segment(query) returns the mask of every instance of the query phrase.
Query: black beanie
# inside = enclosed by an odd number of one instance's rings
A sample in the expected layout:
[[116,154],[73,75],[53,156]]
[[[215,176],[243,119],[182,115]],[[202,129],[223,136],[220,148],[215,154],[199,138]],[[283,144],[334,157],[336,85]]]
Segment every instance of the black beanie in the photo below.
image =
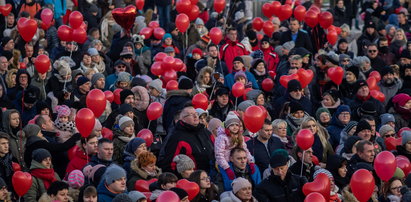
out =
[[302,89],[301,85],[299,81],[294,79],[295,80],[290,80],[288,83],[287,88],[287,92],[291,92],[299,90],[303,90]]
[[357,80],[359,77],[359,68],[353,65],[351,66],[350,66],[345,70],[348,71],[349,71],[353,73],[356,77]]
[[123,89],[120,93],[120,102],[123,104],[126,98],[130,95],[134,95],[132,91],[128,89]]
[[127,114],[126,113],[131,111],[132,113],[133,111],[133,109],[131,105],[129,104],[121,104],[120,108],[119,109],[119,113],[123,115]]
[[363,103],[362,103],[361,107],[357,110],[363,114],[368,115],[372,115],[372,116],[376,114],[377,112],[373,102],[371,101],[367,101]]
[[387,74],[394,74],[394,70],[390,67],[388,66],[386,66],[382,68],[380,74],[381,72],[381,78],[385,76]]
[[253,30],[249,30],[246,32],[246,36],[250,39],[248,40],[253,40],[257,39],[257,35],[255,31]]
[[193,84],[192,80],[187,77],[183,76],[184,77],[181,77],[178,83],[178,89],[185,90],[191,89],[193,88]]
[[289,105],[290,109],[290,114],[292,114],[300,110],[304,111],[304,110],[301,104],[297,102],[293,101],[291,101]]
[[30,104],[34,104],[36,103],[38,99],[40,94],[40,90],[36,87],[32,86],[33,87],[28,87],[24,92],[24,103]]
[[269,44],[269,37],[265,35],[264,36],[261,40],[261,44],[263,42],[268,42]]
[[40,163],[45,159],[49,157],[51,157],[51,155],[49,151],[45,149],[41,148],[39,149],[37,149],[33,151],[32,155],[32,159]]
[[365,120],[361,120],[357,125],[357,127],[355,133],[356,134],[357,134],[362,131],[365,130],[371,130],[371,127],[369,123]]
[[233,59],[233,63],[237,61],[238,61],[244,64],[244,61],[242,57],[238,56],[237,56]]

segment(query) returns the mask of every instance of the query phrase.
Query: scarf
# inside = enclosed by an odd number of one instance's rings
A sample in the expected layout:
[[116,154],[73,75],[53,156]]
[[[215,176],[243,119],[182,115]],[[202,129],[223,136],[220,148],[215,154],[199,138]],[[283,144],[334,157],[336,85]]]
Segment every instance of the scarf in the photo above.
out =
[[55,181],[57,181],[57,178],[56,180],[54,169],[50,168],[51,169],[40,168],[38,169],[34,169],[30,171],[31,175],[40,179],[43,181],[45,189],[47,189],[49,188],[51,183]]
[[130,142],[131,140],[135,138],[135,137],[134,133],[131,137],[122,136],[118,136],[119,139],[126,143]]
[[364,97],[356,95],[357,98],[361,101],[366,101],[370,99],[371,95],[369,92],[368,96]]
[[296,118],[294,117],[290,114],[288,114],[286,118],[286,121],[291,128],[292,132],[293,132],[301,125],[303,120],[307,115],[305,113],[304,117],[300,118]]
[[279,138],[283,144],[284,143],[287,144],[289,142],[287,138],[288,137],[281,137],[276,134],[274,134],[271,136]]
[[5,169],[3,170],[5,171],[4,176],[11,176],[14,171],[13,172],[12,163],[12,155],[8,154],[7,154],[2,158],[0,158],[0,166]]
[[257,71],[257,69],[253,69],[253,70],[255,73],[256,74],[259,76],[262,76],[266,75],[266,71],[264,68],[263,72],[262,72]]
[[396,105],[395,104],[394,108],[397,113],[400,114],[403,119],[408,120],[411,118],[411,109],[406,109],[400,106]]

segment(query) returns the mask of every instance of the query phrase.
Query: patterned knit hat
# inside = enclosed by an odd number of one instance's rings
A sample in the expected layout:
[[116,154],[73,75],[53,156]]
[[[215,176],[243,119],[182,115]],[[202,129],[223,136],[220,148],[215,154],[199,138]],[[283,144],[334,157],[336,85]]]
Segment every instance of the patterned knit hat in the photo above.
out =
[[84,185],[84,177],[83,173],[79,170],[74,170],[69,174],[68,179],[68,183],[71,188],[78,189]]
[[232,111],[230,111],[227,116],[224,122],[225,129],[226,128],[227,128],[231,125],[235,123],[240,124],[240,120],[236,114]]
[[173,158],[173,162],[176,163],[176,168],[178,173],[181,173],[187,170],[194,169],[195,167],[195,165],[192,159],[186,155],[182,154],[179,154]]
[[252,187],[251,183],[246,179],[241,177],[237,177],[239,178],[234,179],[232,183],[231,184],[233,190],[233,194],[234,192],[235,194],[239,191],[244,188],[251,187]]
[[71,113],[71,111],[69,107],[65,105],[57,105],[55,108],[56,113],[57,111],[58,117],[66,116],[69,116]]
[[134,126],[134,124],[133,120],[129,117],[128,116],[124,116],[120,118],[119,122],[119,126],[121,130],[125,130],[123,129],[126,128],[129,124],[133,124]]
[[329,178],[333,178],[333,176],[330,171],[329,171],[325,169],[321,168],[317,170],[316,170],[313,175],[314,180],[318,175],[318,174],[322,173],[326,174]]

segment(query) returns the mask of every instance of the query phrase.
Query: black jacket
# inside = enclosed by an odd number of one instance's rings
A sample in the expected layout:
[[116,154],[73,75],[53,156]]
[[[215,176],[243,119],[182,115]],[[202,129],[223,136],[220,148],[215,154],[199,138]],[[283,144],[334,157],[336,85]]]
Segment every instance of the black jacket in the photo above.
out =
[[163,126],[165,131],[168,131],[168,128],[172,122],[174,118],[174,116],[178,111],[183,109],[184,105],[189,101],[191,101],[191,97],[190,94],[183,90],[175,90],[167,93],[167,99],[164,105],[164,109],[162,117],[163,119]]
[[[304,31],[299,30],[297,34],[297,37],[295,43],[295,47],[303,47],[312,53],[313,51],[312,43],[310,38],[308,34]],[[283,44],[289,41],[292,41],[292,34],[290,30],[287,31],[282,33],[281,36],[281,44]]]
[[267,169],[270,162],[271,153],[275,150],[278,149],[285,149],[284,144],[277,138],[271,136],[267,143],[267,147],[261,142],[256,137],[247,142],[247,147],[250,153],[254,156],[256,165],[260,168],[260,173],[263,173],[265,169]]
[[[313,175],[315,171],[315,165],[311,164],[309,168],[306,163],[305,165],[304,163],[303,167],[303,171],[302,173],[304,177],[310,181],[313,181]],[[300,176],[301,172],[301,167],[302,163],[301,160],[299,160],[295,162],[289,169],[294,175]]]

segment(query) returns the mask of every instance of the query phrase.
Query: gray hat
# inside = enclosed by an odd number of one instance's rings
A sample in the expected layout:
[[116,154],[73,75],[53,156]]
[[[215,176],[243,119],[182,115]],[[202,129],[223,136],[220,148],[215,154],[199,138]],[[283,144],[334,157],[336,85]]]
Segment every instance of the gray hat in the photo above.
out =
[[339,58],[340,63],[341,61],[348,58],[349,59],[351,59],[349,55],[345,54],[341,54],[340,53]]
[[260,90],[252,90],[248,92],[247,91],[246,98],[247,96],[247,100],[251,100],[255,102],[256,102],[258,96],[264,93]]
[[186,155],[182,154],[179,154],[173,158],[173,162],[176,163],[176,168],[178,173],[181,173],[187,170],[194,169],[195,167],[195,165],[192,159]]
[[129,195],[125,193],[120,193],[122,194],[118,194],[113,198],[112,202],[133,202],[137,200],[135,200],[133,201],[129,196]]
[[200,18],[197,18],[195,21],[195,25],[204,25],[204,21]]
[[33,151],[32,155],[32,159],[40,163],[45,159],[49,157],[51,157],[51,155],[49,151],[45,149],[41,148],[39,149],[37,149]]
[[130,82],[131,80],[131,75],[127,72],[119,72],[118,77],[116,82]]
[[402,137],[402,145],[404,145],[409,141],[411,141],[411,131],[405,131],[401,133]]
[[352,64],[358,67],[360,67],[364,66],[366,62],[369,63],[370,63],[370,59],[368,57],[364,56],[359,56],[355,57],[352,63],[354,63]]
[[170,53],[175,52],[174,48],[170,46],[169,46],[164,49],[164,53]]
[[392,126],[388,125],[382,125],[379,130],[379,133],[382,137],[386,135],[385,134],[391,131],[394,131],[395,133],[395,130]]
[[295,42],[293,41],[289,41],[287,42],[282,45],[283,48],[288,50],[289,51],[295,47]]
[[29,124],[27,125],[23,128],[23,132],[24,131],[26,137],[37,136],[37,135],[41,130],[41,129],[38,125],[34,124]]
[[140,192],[138,191],[130,191],[128,194],[128,195],[133,202],[135,202],[141,199],[146,199],[146,196]]
[[95,4],[91,4],[91,5],[89,9],[90,13],[94,13],[98,12],[98,8]]
[[395,119],[393,115],[389,113],[385,113],[381,115],[380,114],[381,124],[382,125],[384,125],[388,123],[389,122],[394,122],[395,124]]
[[157,91],[161,93],[163,88],[162,89],[163,83],[160,79],[154,79],[156,80],[151,81],[149,85],[149,87],[151,87],[157,90]]
[[245,111],[248,107],[253,106],[255,105],[254,101],[250,100],[248,100],[241,102],[238,106],[238,110],[244,112],[245,112]]
[[339,56],[334,52],[333,51],[329,52],[326,56],[326,60],[327,60],[332,63],[336,65],[340,64],[339,63]]
[[106,170],[104,174],[104,177],[106,185],[109,185],[115,182],[115,181],[124,177],[125,179],[126,175],[126,171],[121,167],[115,164],[111,164]]
[[122,116],[119,121],[119,124],[118,124],[121,130],[123,130],[128,126],[130,125],[128,124],[133,124],[134,126],[134,122],[130,117],[126,116]]
[[89,48],[87,52],[90,56],[92,56],[99,55],[99,54],[96,48]]
[[92,77],[91,81],[91,85],[94,86],[97,81],[102,78],[105,78],[104,74],[100,73],[95,73]]

